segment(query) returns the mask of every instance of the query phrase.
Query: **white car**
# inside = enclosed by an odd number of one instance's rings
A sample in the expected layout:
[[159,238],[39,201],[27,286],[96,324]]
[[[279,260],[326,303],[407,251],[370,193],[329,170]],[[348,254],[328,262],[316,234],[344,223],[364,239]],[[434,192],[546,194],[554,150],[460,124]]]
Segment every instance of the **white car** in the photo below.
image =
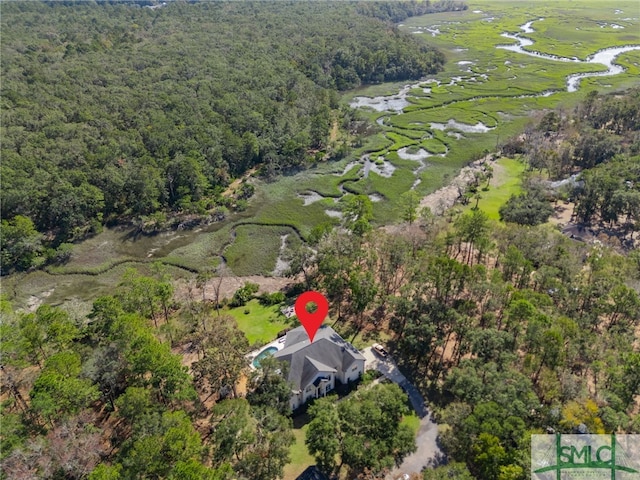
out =
[[372,349],[383,358],[388,356],[388,352],[386,351],[382,345],[376,343],[372,345]]

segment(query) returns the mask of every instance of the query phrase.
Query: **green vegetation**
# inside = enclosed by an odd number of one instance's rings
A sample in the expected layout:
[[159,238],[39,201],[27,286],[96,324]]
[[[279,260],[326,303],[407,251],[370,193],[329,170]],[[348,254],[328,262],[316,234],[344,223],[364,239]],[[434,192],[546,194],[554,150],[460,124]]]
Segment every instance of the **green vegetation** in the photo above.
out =
[[[443,477],[523,480],[528,477],[528,436],[551,429],[561,433],[639,433],[640,354],[636,335],[640,320],[640,257],[637,252],[640,172],[638,134],[640,51],[620,55],[623,74],[583,80],[577,93],[566,92],[566,75],[602,69],[593,65],[535,58],[495,47],[532,19],[534,48],[549,53],[585,58],[602,47],[640,42],[637,19],[625,20],[607,3],[583,0],[569,3],[483,1],[466,10],[454,2],[326,4],[175,3],[153,10],[130,4],[3,4],[2,29],[2,263],[3,287],[17,307],[0,298],[0,346],[2,357],[2,476],[15,479],[26,472],[39,478],[273,479],[293,476],[310,463],[350,478],[380,475],[413,450],[419,419],[409,413],[405,395],[394,385],[366,386],[340,402],[323,398],[309,408],[310,424],[292,429],[286,367],[269,357],[251,370],[245,354],[294,324],[279,313],[280,304],[306,289],[322,291],[329,300],[334,328],[358,347],[382,338],[405,375],[422,391],[442,428],[439,441],[450,464],[424,473],[424,480]],[[503,157],[472,182],[467,209],[438,219],[419,209],[419,199],[450,181],[462,166],[500,150]],[[286,292],[257,296],[257,285],[247,283],[232,296],[233,309],[220,297],[220,278],[237,274],[272,274],[280,252],[299,283]],[[576,242],[544,222],[555,199],[576,205],[570,227],[597,237],[602,242]],[[355,96],[399,93],[408,91],[405,112],[354,111],[345,105]],[[400,83],[371,86],[337,96],[339,90],[390,80]],[[615,8],[632,12],[636,3],[622,0]],[[389,234],[379,225],[403,222]],[[550,183],[580,173],[574,182]],[[375,173],[392,166],[391,177]],[[428,10],[457,10],[418,16]]]
[[293,433],[296,441],[291,445],[290,454],[291,462],[284,468],[284,480],[293,480],[299,476],[307,467],[316,464],[313,456],[309,454],[305,441],[308,428],[308,424],[306,424],[300,428],[294,428]]
[[261,305],[258,300],[255,299],[248,302],[245,306],[229,309],[228,313],[236,319],[238,326],[245,334],[248,340],[252,344],[258,342],[263,344],[271,341],[275,339],[280,331],[291,326],[287,320],[281,313],[278,306],[270,306],[266,307]]
[[[255,187],[244,182],[230,195],[223,193],[230,181],[257,166],[266,177],[328,157],[343,157],[339,144],[331,144],[329,136],[333,121],[349,123],[347,114],[339,111],[337,91],[372,83],[407,80],[438,72],[444,60],[442,54],[410,35],[391,27],[374,12],[360,15],[354,5],[299,4],[170,4],[158,9],[141,8],[136,3],[66,4],[30,3],[3,7],[2,24],[3,110],[2,217],[12,222],[17,215],[30,219],[51,247],[98,233],[105,222],[134,221],[143,233],[178,225],[186,214],[203,220],[224,218],[229,208],[243,211]],[[32,248],[30,254],[6,256],[3,272],[38,265],[39,248]]]
[[536,225],[545,223],[554,212],[541,187],[527,187],[527,192],[519,195],[514,195],[509,198],[504,205],[500,207],[499,212],[501,221],[517,223],[523,225]]
[[[496,166],[493,167],[490,176],[485,173],[486,180],[480,182],[479,188],[476,188],[476,192],[479,196],[478,207],[490,218],[494,220],[500,219],[500,208],[508,201],[511,196],[516,195],[521,192],[522,175],[527,167],[523,161],[503,157],[496,161]],[[470,201],[475,202],[473,196]]]
[[235,240],[224,252],[229,266],[237,275],[245,275],[258,273],[264,275],[269,275],[274,270],[281,243],[281,237],[288,234],[294,234],[291,229],[279,227],[269,227],[254,225],[241,225],[235,228]]
[[[225,221],[192,229],[180,230],[173,238],[162,235],[142,236],[140,230],[175,226],[180,220],[174,218],[171,209],[183,212],[194,211],[193,215],[202,217],[192,197],[192,207],[167,204],[165,220],[150,215],[138,215],[133,211],[123,214],[127,219],[133,216],[136,232],[123,232],[119,234],[111,230],[106,230],[89,240],[90,245],[98,248],[85,247],[83,242],[72,247],[65,246],[60,252],[51,249],[62,237],[50,244],[48,236],[44,243],[24,242],[29,246],[25,256],[33,265],[45,267],[57,277],[40,276],[32,279],[33,273],[12,281],[22,306],[30,294],[40,298],[52,289],[56,289],[48,301],[62,298],[67,301],[69,294],[59,295],[57,291],[64,275],[64,287],[69,292],[78,292],[76,296],[88,308],[86,300],[91,298],[91,292],[108,293],[110,280],[118,276],[110,270],[125,261],[143,271],[148,258],[183,269],[175,272],[182,276],[214,267],[220,262],[220,255],[232,254],[236,273],[270,273],[280,249],[275,231],[286,226],[296,229],[304,241],[315,226],[328,222],[339,223],[333,216],[342,209],[332,201],[341,196],[343,191],[365,195],[377,194],[383,200],[374,204],[372,226],[396,222],[400,219],[398,212],[401,208],[401,195],[413,187],[419,197],[432,192],[454,177],[459,168],[488,151],[492,151],[507,139],[521,132],[536,110],[547,109],[560,105],[569,110],[592,89],[617,89],[634,84],[640,61],[640,53],[636,51],[625,53],[618,58],[619,63],[627,68],[627,72],[614,76],[582,80],[580,91],[573,93],[566,92],[565,77],[570,73],[592,70],[600,67],[566,62],[555,62],[494,48],[498,45],[512,42],[499,35],[504,32],[519,32],[519,25],[534,19],[534,33],[529,35],[544,51],[551,50],[551,42],[559,52],[579,51],[581,57],[608,46],[638,42],[634,20],[622,20],[628,16],[615,14],[613,8],[605,4],[584,0],[559,9],[551,2],[538,2],[534,5],[524,4],[505,5],[501,2],[487,2],[476,4],[470,9],[404,19],[400,30],[406,32],[436,25],[441,33],[434,36],[426,35],[427,42],[438,46],[448,59],[443,72],[432,74],[430,78],[411,89],[407,98],[411,104],[400,114],[374,112],[363,109],[355,113],[339,103],[330,92],[335,86],[335,80],[317,80],[319,72],[311,73],[313,68],[305,70],[306,77],[300,71],[291,72],[292,65],[287,56],[287,65],[282,65],[282,71],[291,73],[296,82],[293,92],[296,96],[288,101],[301,109],[307,101],[329,106],[331,121],[340,127],[330,142],[320,148],[321,155],[306,163],[312,167],[298,171],[285,168],[295,155],[277,154],[274,161],[268,154],[274,145],[264,147],[260,144],[269,139],[268,133],[257,135],[259,146],[258,161],[263,162],[263,168],[259,170],[260,178],[252,177],[243,185],[256,187],[254,195],[247,200],[243,198],[246,188],[238,187],[231,197],[221,196],[222,186],[232,179],[228,176],[217,183],[220,187],[207,190],[205,197],[221,204],[212,210],[214,219],[226,218]],[[248,92],[247,78],[260,78],[259,97],[246,98],[230,93],[230,97],[211,104],[213,110],[240,102],[236,111],[224,110],[229,121],[243,120],[231,130],[234,136],[242,136],[248,129],[256,133],[255,125],[245,125],[245,121],[274,99],[265,99],[264,106],[260,101],[270,90],[262,83],[278,82],[279,74],[272,72],[272,65],[278,65],[292,38],[296,38],[296,49],[300,52],[299,43],[307,40],[287,34],[289,25],[279,17],[284,15],[281,11],[271,13],[265,5],[254,14],[268,16],[273,25],[281,26],[268,32],[250,33],[256,37],[273,39],[282,49],[261,49],[245,67],[250,73],[254,65],[261,70],[259,75],[237,73],[233,78],[235,88]],[[319,21],[314,15],[321,16],[322,6],[298,6],[286,10],[295,21],[297,32],[305,31],[313,38],[329,35],[333,28],[339,29],[344,16],[337,20],[330,16]],[[369,152],[375,152],[371,159],[379,161],[380,155],[397,168],[389,179],[370,171],[365,178],[361,164],[340,176],[346,164]],[[140,9],[133,14],[156,19],[154,25],[166,27],[174,22],[182,22],[184,17],[188,17],[188,10],[172,5],[156,10]],[[169,45],[178,40],[176,36],[138,22],[133,36],[141,40],[138,55],[153,53],[158,46],[149,44],[158,36],[165,36]],[[96,48],[80,55],[73,55],[63,60],[67,62],[80,62],[84,59],[108,58],[131,44],[125,42],[106,48]],[[19,204],[20,193],[32,187],[24,186],[12,187],[15,172],[6,171],[3,175],[5,182],[3,207]],[[424,148],[433,155],[425,160],[427,167],[419,171],[417,161],[399,159],[396,152],[402,146]],[[431,128],[433,122],[446,124],[450,119],[469,125],[476,125],[478,121],[493,129],[484,133],[469,133],[453,127],[443,131]],[[236,20],[242,25],[235,28],[233,37],[239,39],[247,20],[239,17],[241,6],[230,6],[221,13],[220,21],[235,25]],[[479,206],[486,209],[492,218],[497,218],[500,200],[494,198],[501,190],[490,188],[489,192],[480,192]],[[395,94],[404,84],[381,84],[357,90],[357,95]],[[180,38],[181,48],[190,48],[202,39],[208,39],[219,32],[210,27],[204,36],[193,38],[197,29],[190,29],[187,38]],[[200,117],[191,115],[184,129],[172,129],[168,137],[177,141],[184,135],[192,134],[191,124],[200,121]],[[305,112],[294,121],[286,114],[277,117],[287,122],[291,129],[309,129],[310,122],[302,122]],[[328,198],[303,206],[298,195],[312,190]],[[177,78],[171,81],[187,89],[197,88],[195,83],[203,73],[194,67],[195,76],[190,81]],[[258,233],[268,239],[260,256],[251,254],[256,243],[251,239]],[[114,173],[107,169],[109,178],[118,179],[132,163],[128,163],[123,167],[114,163]],[[12,72],[6,83],[10,108],[16,99],[12,85],[14,76]],[[207,65],[211,58],[199,58],[204,54],[200,52],[185,60],[190,67],[193,59],[200,65]],[[114,23],[127,9],[121,6],[105,6],[113,15]],[[207,134],[206,146],[212,142],[227,142],[227,136]],[[384,125],[372,127],[365,125],[364,118],[375,122],[380,116],[385,118]],[[623,29],[600,28],[597,21],[622,25]],[[235,158],[232,153],[219,148],[223,163]],[[354,40],[351,59],[365,51],[359,50],[360,40]],[[633,10],[633,2],[622,2],[615,7],[625,11]],[[257,56],[269,55],[270,65],[264,69]],[[369,17],[364,23],[374,31],[377,20]],[[2,168],[12,165],[14,155],[10,151]],[[544,30],[558,36],[550,41],[539,33]],[[207,22],[218,22],[206,16],[210,9],[199,5]],[[164,98],[155,90],[150,94],[145,88],[140,95],[151,95],[155,98]],[[160,169],[161,178],[166,172],[162,170],[166,157],[151,169]],[[361,13],[381,17],[377,7],[370,12],[366,9]],[[169,96],[174,100],[182,94],[173,87]],[[345,156],[343,160],[328,162],[318,160],[327,157],[337,158]],[[350,101],[356,93],[350,92],[343,97],[344,102]],[[146,66],[141,72],[152,74],[155,67]],[[42,232],[37,218],[31,216],[35,228]],[[188,168],[190,160],[181,160],[178,166]],[[309,74],[324,86],[309,83]],[[86,285],[82,273],[87,273],[93,276]],[[296,59],[301,62],[307,59],[305,50]],[[174,109],[170,116],[178,118],[182,110]],[[152,175],[138,175],[134,171],[133,178],[152,178]],[[59,24],[56,16],[47,19],[54,26]],[[555,90],[554,94],[547,96],[539,95],[546,90]],[[13,148],[14,141],[4,143],[5,150]],[[204,169],[205,178],[211,183],[210,170]],[[191,178],[194,188],[199,185],[197,175]],[[13,138],[13,125],[5,122],[10,131],[9,138]],[[229,55],[241,55],[229,45]],[[82,125],[84,120],[79,119],[68,128]],[[560,24],[557,18],[562,18],[563,31],[555,27]],[[202,151],[205,158],[218,153]],[[2,213],[7,222],[14,222],[13,218]],[[127,95],[113,96],[116,103]],[[160,59],[168,54],[163,46],[163,52],[158,54]],[[318,92],[318,88],[328,93],[315,95],[309,92]],[[104,210],[103,219],[114,218]],[[236,230],[243,222],[253,222],[251,227],[244,225]],[[5,20],[12,16],[13,9],[4,15]],[[226,36],[222,41],[225,46],[232,36]],[[307,22],[316,22],[318,26],[307,27]],[[3,56],[7,62],[15,52]],[[79,21],[86,11],[78,10]],[[168,69],[174,68],[172,62],[165,62]],[[7,40],[3,43],[8,49],[12,42]],[[165,125],[160,136],[164,135],[169,127]],[[297,241],[292,233],[287,241]],[[15,250],[7,258],[16,259]],[[3,262],[3,272],[8,272],[6,262]],[[82,227],[77,233],[77,238],[82,237]],[[531,95],[523,98],[513,96],[522,94]],[[123,136],[116,144],[126,143]],[[243,211],[234,211],[238,203]],[[477,199],[469,198],[472,207]],[[329,51],[335,46],[325,43]],[[92,260],[98,257],[105,259],[99,262]],[[588,40],[584,32],[588,24]],[[424,35],[410,34],[417,39]],[[331,69],[325,73],[330,76],[334,73]],[[144,136],[141,149],[146,148]],[[27,210],[18,213],[29,216]],[[233,235],[237,230],[240,234],[234,239]],[[458,62],[474,62],[470,64],[458,64]],[[177,150],[184,149],[185,141]],[[225,65],[221,59],[216,65]],[[139,72],[135,77],[145,78]],[[88,183],[93,182],[93,177],[89,176]],[[88,34],[78,36],[79,41]],[[97,225],[89,229],[100,230]],[[366,33],[362,38],[371,39]],[[260,225],[266,225],[263,233]],[[219,34],[223,35],[226,30],[222,29]],[[8,107],[4,112],[14,111]],[[32,291],[33,284],[39,287]],[[226,81],[224,75],[219,82]],[[213,128],[209,121],[207,128]],[[32,154],[30,150],[22,155]],[[126,203],[124,198],[117,201]],[[406,7],[396,7],[403,11]],[[19,18],[27,18],[30,13]],[[154,132],[160,128],[156,124]],[[30,60],[24,57],[21,62]],[[189,150],[183,153],[188,157]],[[472,11],[481,10],[481,14]],[[221,44],[216,38],[215,44]],[[320,117],[325,114],[318,111]],[[376,129],[378,133],[370,135]],[[29,173],[29,179],[35,178]],[[60,142],[61,136],[55,138]]]
[[[640,324],[640,304],[637,241],[639,203],[636,185],[640,184],[636,114],[640,106],[637,88],[614,95],[589,94],[573,111],[548,111],[520,135],[504,140],[502,152],[518,158],[504,158],[478,174],[471,186],[477,193],[491,195],[492,220],[482,206],[484,198],[458,216],[452,211],[445,220],[416,216],[413,194],[402,196],[404,227],[391,234],[378,230],[361,237],[336,232],[323,238],[316,248],[315,267],[308,266],[304,276],[310,287],[326,292],[342,333],[354,337],[363,331],[371,338],[389,335],[385,342],[404,370],[430,399],[441,427],[440,442],[452,464],[423,472],[425,480],[448,474],[467,479],[527,479],[529,436],[550,429],[563,434],[586,430],[590,433],[637,432],[639,427],[637,411],[640,377],[638,346],[633,333]],[[329,407],[314,409],[307,441],[320,464],[329,471],[342,445],[327,426],[340,424]],[[575,203],[576,235],[598,235],[599,242],[580,243],[544,223],[553,211],[552,201],[570,197]],[[551,180],[577,172],[579,177],[555,184]],[[495,216],[498,210],[505,223],[497,223]]]
[[500,210],[500,217],[505,220],[527,225],[543,223],[553,211],[547,201],[574,198],[576,222],[582,225],[589,225],[594,229],[607,230],[609,235],[617,237],[616,243],[626,243],[628,249],[633,247],[633,236],[640,220],[640,190],[638,186],[639,158],[640,145],[636,134],[640,124],[637,118],[640,111],[640,89],[636,88],[623,94],[613,95],[600,95],[594,91],[569,115],[550,111],[542,117],[536,127],[521,139],[510,142],[506,150],[523,150],[530,172],[545,172],[552,178],[562,178],[579,171],[579,179],[560,182],[556,188],[532,175],[524,184],[525,193],[512,197]]
[[415,442],[410,426],[402,421],[403,414],[408,413],[407,397],[396,384],[379,384],[369,388],[362,389],[338,404],[332,397],[318,399],[309,409],[310,421],[307,433],[306,442],[310,452],[314,454],[318,467],[326,473],[338,473],[341,468],[347,468],[352,472],[368,469],[378,472],[390,467],[416,449]]
[[420,426],[420,419],[415,413],[411,413],[404,416],[402,419],[401,423],[407,426],[413,433],[414,437],[416,436],[419,430]]
[[[634,432],[638,431],[637,396],[640,383],[637,346],[631,339],[640,321],[640,297],[637,291],[639,275],[635,254],[628,258],[603,245],[578,243],[547,226],[499,225],[477,209],[459,216],[451,226],[444,218],[422,229],[406,226],[406,233],[387,234],[375,230],[362,241],[345,234],[332,234],[320,243],[311,287],[327,293],[332,312],[342,318],[338,327],[344,335],[365,331],[370,335],[388,331],[392,337],[385,342],[400,365],[428,397],[442,427],[441,440],[445,452],[452,461],[462,462],[474,478],[500,478],[500,472],[512,471],[516,479],[526,479],[529,435],[550,427],[560,433],[572,433],[583,423],[591,433]],[[337,436],[319,426],[317,436],[306,436],[319,462],[330,467],[335,452],[344,447],[332,440]],[[322,425],[339,425],[328,406],[317,413]],[[500,452],[495,462],[487,462],[487,452]]]
[[[39,478],[116,478],[229,479],[240,473],[247,478],[270,480],[281,477],[293,442],[290,419],[285,417],[290,391],[280,367],[266,360],[261,371],[249,380],[251,389],[246,399],[237,398],[236,387],[249,370],[245,356],[249,348],[248,341],[232,317],[214,313],[202,303],[177,304],[161,265],[153,265],[154,276],[142,276],[131,270],[126,272],[115,295],[96,299],[89,315],[74,319],[57,307],[41,306],[33,313],[16,313],[3,297],[1,306],[2,322],[3,389],[10,393],[3,403],[2,439],[10,448],[2,451],[2,475],[12,479],[27,470]],[[171,342],[187,341],[195,353],[189,370],[171,350]],[[196,427],[204,422],[210,425],[212,436],[203,437]],[[216,400],[213,406],[205,407],[203,402],[208,399]]]

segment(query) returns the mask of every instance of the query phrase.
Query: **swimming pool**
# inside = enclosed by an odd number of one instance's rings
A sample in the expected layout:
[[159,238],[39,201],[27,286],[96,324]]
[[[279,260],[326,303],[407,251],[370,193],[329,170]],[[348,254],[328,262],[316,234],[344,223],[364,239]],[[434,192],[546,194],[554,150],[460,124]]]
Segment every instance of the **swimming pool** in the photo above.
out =
[[276,352],[278,351],[278,348],[272,346],[265,349],[258,354],[252,362],[254,367],[259,368],[260,366],[260,360],[266,357],[267,356],[271,356]]

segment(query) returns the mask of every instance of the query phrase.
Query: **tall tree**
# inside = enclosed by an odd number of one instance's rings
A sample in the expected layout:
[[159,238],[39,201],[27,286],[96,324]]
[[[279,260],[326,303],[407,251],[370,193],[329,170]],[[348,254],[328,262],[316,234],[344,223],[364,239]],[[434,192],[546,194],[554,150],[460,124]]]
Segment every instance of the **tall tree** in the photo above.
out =
[[35,226],[30,218],[22,215],[16,215],[13,219],[9,220],[3,219],[1,223],[0,234],[0,244],[2,247],[0,258],[1,272],[3,275],[11,271],[12,267],[18,270],[26,270],[34,264],[37,258],[42,252],[43,248],[42,244],[43,236],[36,230]]
[[409,190],[401,195],[400,202],[401,218],[405,221],[411,225],[417,218],[417,210],[420,202],[420,198],[417,193],[413,190]]
[[365,195],[356,195],[350,194],[345,196],[340,200],[343,204],[343,225],[356,236],[361,237],[372,228],[370,222],[373,216],[372,203],[370,199]]
[[78,354],[71,352],[61,352],[51,356],[46,360],[42,371],[36,380],[30,393],[32,408],[39,414],[51,425],[69,416],[77,413],[82,409],[86,407],[99,396],[98,389],[88,380],[81,377],[81,360]]
[[239,330],[233,317],[225,315],[218,318],[215,323],[215,329],[206,333],[200,347],[205,355],[191,366],[195,381],[201,388],[206,386],[212,394],[230,392],[236,395],[236,385],[246,369],[247,364],[245,356],[248,350],[249,344],[243,332]]
[[260,368],[253,373],[250,380],[251,385],[251,389],[246,398],[252,406],[259,407],[271,407],[282,415],[287,415],[291,412],[289,403],[292,388],[288,382],[288,364],[285,362],[281,362],[271,357],[267,357],[260,360]]
[[[411,431],[406,425],[400,423],[403,416],[408,413],[406,396],[396,384],[381,384],[359,391],[353,396],[337,404],[328,400],[321,401],[310,411],[311,421],[309,425],[307,445],[311,452],[322,462],[323,468],[330,468],[333,464],[332,455],[339,454],[340,464],[348,466],[353,473],[369,469],[375,473],[379,473],[395,464],[400,463],[405,456],[415,450],[415,440]],[[323,438],[323,435],[329,435],[336,439]],[[339,421],[334,423],[336,416]]]

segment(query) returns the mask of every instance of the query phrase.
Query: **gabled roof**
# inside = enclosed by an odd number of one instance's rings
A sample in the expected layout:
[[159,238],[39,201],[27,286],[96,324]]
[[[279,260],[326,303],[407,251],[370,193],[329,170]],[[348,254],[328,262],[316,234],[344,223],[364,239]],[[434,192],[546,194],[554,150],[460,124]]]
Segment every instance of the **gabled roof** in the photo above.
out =
[[298,476],[296,480],[329,480],[327,476],[320,471],[316,466],[310,466],[299,476]]
[[288,380],[293,383],[295,389],[301,390],[314,381],[319,373],[333,373],[347,371],[356,360],[365,360],[357,349],[343,339],[330,326],[324,326],[317,331],[313,343],[309,342],[308,335],[302,326],[288,332],[285,342],[285,348],[275,353],[275,358],[289,362],[290,366]]
[[314,359],[307,356],[307,357],[304,358],[311,363],[319,372],[331,372],[336,373],[337,371],[336,369],[323,364],[319,361]]

